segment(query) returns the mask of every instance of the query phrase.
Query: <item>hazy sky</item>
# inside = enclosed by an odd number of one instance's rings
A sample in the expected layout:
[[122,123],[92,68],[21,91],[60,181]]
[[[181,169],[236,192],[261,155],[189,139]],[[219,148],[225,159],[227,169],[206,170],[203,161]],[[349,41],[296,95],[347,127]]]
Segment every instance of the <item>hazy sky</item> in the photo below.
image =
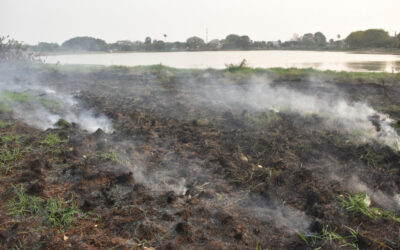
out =
[[252,40],[289,40],[294,33],[303,34],[309,32],[322,31],[328,38],[335,38],[338,33],[343,37],[347,36],[351,31],[372,28],[382,28],[393,34],[400,31],[400,0],[195,0],[39,0],[0,0],[0,35],[9,35],[13,38],[33,45],[40,41],[56,42],[60,43],[74,36],[91,36],[104,39],[108,42],[113,42],[119,40],[143,40],[147,36],[157,39],[164,39],[162,34],[168,34],[167,41],[182,41],[189,37],[195,35],[206,39],[206,28],[208,28],[209,40],[216,38],[220,39],[231,33],[242,35],[249,35]]

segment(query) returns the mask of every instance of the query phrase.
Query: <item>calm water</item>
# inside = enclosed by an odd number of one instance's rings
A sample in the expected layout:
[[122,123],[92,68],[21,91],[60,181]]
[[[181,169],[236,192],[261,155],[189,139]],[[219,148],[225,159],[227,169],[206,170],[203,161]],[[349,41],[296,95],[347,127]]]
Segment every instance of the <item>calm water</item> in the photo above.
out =
[[161,64],[178,68],[225,68],[227,64],[238,64],[245,58],[250,66],[263,68],[278,67],[283,67],[312,68],[321,70],[352,71],[375,71],[400,72],[400,55],[364,54],[355,54],[343,52],[292,51],[219,51],[215,52],[173,52],[151,53],[113,53],[60,55],[48,56],[41,57],[47,63],[76,64],[107,65],[118,65],[129,66]]

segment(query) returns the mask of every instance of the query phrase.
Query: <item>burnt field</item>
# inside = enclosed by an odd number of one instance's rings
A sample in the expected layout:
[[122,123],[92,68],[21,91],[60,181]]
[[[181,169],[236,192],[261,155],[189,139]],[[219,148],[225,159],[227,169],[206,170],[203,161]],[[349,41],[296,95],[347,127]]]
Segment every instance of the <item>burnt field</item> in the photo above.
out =
[[329,72],[237,69],[223,70],[178,70],[160,66],[127,68],[41,66],[19,70],[6,70],[0,76],[0,131],[1,135],[0,216],[0,245],[7,249],[237,249],[400,249],[400,76],[392,74],[349,74]]

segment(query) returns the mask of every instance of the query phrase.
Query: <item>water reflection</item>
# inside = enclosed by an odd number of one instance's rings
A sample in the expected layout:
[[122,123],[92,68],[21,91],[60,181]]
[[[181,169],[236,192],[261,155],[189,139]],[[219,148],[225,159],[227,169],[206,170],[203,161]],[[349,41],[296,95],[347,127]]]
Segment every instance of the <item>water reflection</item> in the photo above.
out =
[[400,72],[400,61],[397,61],[393,63],[393,68],[392,66],[393,71],[392,69],[393,74],[395,72]]
[[304,68],[322,69],[324,68],[324,67],[323,63],[302,63],[300,64],[295,64],[291,65],[291,67]]
[[114,53],[67,55],[61,55],[45,56],[40,58],[48,63],[75,64],[119,65],[126,66],[151,65],[160,64],[178,68],[211,68],[222,69],[231,64],[239,64],[244,58],[248,62],[249,66],[254,67],[266,68],[281,67],[313,68],[319,70],[349,71],[380,72],[400,72],[400,55],[376,54],[355,54],[342,52],[302,51],[218,51],[216,52],[206,51],[204,52],[181,52],[127,53]]
[[350,70],[351,71],[386,71],[386,68],[392,63],[384,62],[349,62],[345,64]]

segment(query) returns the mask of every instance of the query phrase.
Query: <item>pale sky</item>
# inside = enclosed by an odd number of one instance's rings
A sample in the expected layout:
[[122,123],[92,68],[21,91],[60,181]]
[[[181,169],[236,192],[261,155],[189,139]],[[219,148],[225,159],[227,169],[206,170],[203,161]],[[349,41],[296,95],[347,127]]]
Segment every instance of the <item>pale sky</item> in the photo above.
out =
[[206,28],[208,28],[208,40],[216,38],[221,39],[232,33],[249,36],[253,40],[289,40],[295,32],[301,35],[305,33],[321,31],[329,38],[336,38],[337,33],[344,37],[352,31],[373,28],[382,28],[389,31],[392,36],[395,31],[400,32],[400,0],[195,0],[38,0],[0,0],[0,36],[8,35],[17,40],[32,44],[42,41],[61,43],[70,38],[77,36],[91,36],[113,42],[120,40],[139,40],[143,41],[146,36],[156,39],[164,39],[162,34],[168,34],[167,41],[182,41],[191,36],[206,38]]

